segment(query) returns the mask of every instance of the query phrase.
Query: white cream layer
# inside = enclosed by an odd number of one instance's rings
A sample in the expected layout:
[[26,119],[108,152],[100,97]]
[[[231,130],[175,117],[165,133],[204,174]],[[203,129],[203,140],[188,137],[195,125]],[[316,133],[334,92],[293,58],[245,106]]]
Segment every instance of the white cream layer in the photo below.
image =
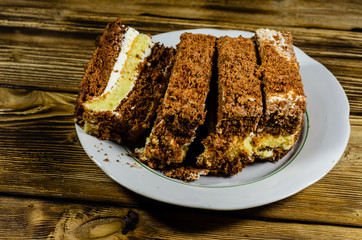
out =
[[122,70],[124,66],[128,56],[128,52],[129,52],[132,46],[132,44],[135,39],[139,34],[139,32],[133,28],[129,27],[128,27],[127,31],[126,31],[124,39],[121,46],[121,50],[118,56],[114,66],[111,73],[108,83],[104,91],[101,96],[106,94],[112,90],[115,85],[116,87],[117,80],[120,78]]
[[301,95],[297,95],[293,92],[295,91],[290,91],[286,94],[274,94],[270,96],[268,96],[267,101],[268,103],[273,104],[283,101],[287,102],[287,105],[286,103],[285,108],[290,109],[294,109],[296,105],[299,101],[305,101],[305,96]]
[[256,35],[262,52],[263,46],[264,48],[263,43],[265,40],[267,43],[276,47],[276,51],[282,56],[290,60],[294,57],[293,48],[293,47],[288,44],[287,43],[281,32],[275,31],[276,30],[265,29],[261,28],[261,29],[256,30]]
[[[139,61],[140,63],[144,61],[147,57],[151,55],[152,49],[152,48],[154,45],[154,43],[151,38],[149,38],[148,47],[145,51],[141,53],[142,55],[140,61]],[[137,79],[139,75],[139,71],[136,71],[135,75],[134,76],[134,80],[136,80]],[[121,114],[115,111],[113,111],[113,114],[117,116],[120,116]],[[130,91],[132,91],[135,82],[133,82],[133,84],[129,91],[126,95],[127,96]],[[115,85],[118,83],[116,82],[113,84]],[[135,107],[133,106],[130,108],[132,109]]]
[[[133,28],[129,27],[128,28],[125,34],[124,40],[122,41],[121,50],[118,56],[112,71],[106,87],[104,91],[100,96],[96,97],[89,101],[90,102],[95,101],[102,98],[107,94],[111,93],[113,89],[117,86],[118,82],[121,77],[122,71],[127,60],[129,51],[131,50],[133,43],[139,34],[139,32]],[[154,43],[150,37],[148,41],[148,47],[141,53],[141,57],[139,61],[140,63],[144,61],[151,54]],[[132,80],[136,80],[139,74],[136,70]],[[134,85],[134,81],[129,91],[129,92],[133,89]],[[116,115],[120,114],[116,112],[112,112]]]

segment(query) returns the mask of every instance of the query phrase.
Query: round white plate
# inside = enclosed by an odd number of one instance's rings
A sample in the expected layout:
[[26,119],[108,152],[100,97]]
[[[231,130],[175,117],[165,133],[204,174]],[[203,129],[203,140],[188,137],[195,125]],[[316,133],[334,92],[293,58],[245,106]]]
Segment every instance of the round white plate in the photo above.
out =
[[[164,202],[182,206],[207,209],[224,210],[244,209],[259,206],[280,200],[298,192],[319,180],[333,168],[342,155],[346,147],[350,133],[349,116],[349,104],[343,89],[335,77],[322,65],[308,56],[302,51],[295,47],[296,56],[300,64],[300,71],[307,97],[307,113],[304,117],[304,124],[299,140],[291,152],[277,163],[266,162],[253,164],[244,169],[241,173],[231,177],[203,176],[197,181],[186,183],[182,181],[166,177],[157,171],[149,168],[128,155],[128,149],[110,141],[101,141],[85,133],[80,127],[76,125],[76,130],[80,141],[85,151],[94,162],[111,178],[123,186],[141,195]],[[153,36],[154,41],[158,41],[168,46],[175,46],[179,41],[179,36],[184,32],[211,34],[218,37],[225,35],[236,37],[240,35],[244,37],[252,37],[254,33],[241,31],[228,31],[209,29],[196,29],[192,30],[169,32]]]

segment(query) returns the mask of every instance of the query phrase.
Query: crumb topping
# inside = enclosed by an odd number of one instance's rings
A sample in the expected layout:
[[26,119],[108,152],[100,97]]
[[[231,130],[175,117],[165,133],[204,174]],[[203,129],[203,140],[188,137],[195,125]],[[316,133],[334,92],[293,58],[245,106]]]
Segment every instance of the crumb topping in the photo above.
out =
[[147,141],[141,159],[149,165],[161,168],[172,163],[182,163],[185,157],[189,146],[195,137],[197,127],[203,123],[206,115],[205,106],[206,97],[209,91],[213,65],[213,58],[215,50],[215,45],[216,37],[208,35],[185,33],[180,36],[180,42],[177,46],[177,51],[168,86],[155,123],[150,136]]

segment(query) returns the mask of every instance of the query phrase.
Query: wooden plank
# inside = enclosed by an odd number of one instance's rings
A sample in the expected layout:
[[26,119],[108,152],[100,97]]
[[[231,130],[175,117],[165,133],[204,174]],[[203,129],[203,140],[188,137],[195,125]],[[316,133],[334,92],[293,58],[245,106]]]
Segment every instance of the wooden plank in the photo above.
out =
[[57,91],[76,92],[84,72],[84,68],[88,63],[93,53],[96,35],[92,36],[92,41],[81,39],[68,38],[53,36],[33,36],[16,32],[9,34],[1,34],[0,47],[0,71],[2,75],[0,82],[0,86],[23,87],[33,89],[46,89],[52,91]]
[[99,22],[105,23],[118,16],[130,22],[136,22],[163,25],[173,21],[179,24],[213,26],[221,26],[225,23],[236,25],[241,23],[248,24],[258,23],[265,26],[293,26],[313,28],[339,29],[360,31],[362,19],[361,15],[362,9],[360,3],[353,1],[346,1],[342,3],[336,0],[327,2],[321,1],[279,1],[255,2],[233,1],[222,2],[214,1],[180,1],[176,3],[167,1],[122,1],[90,3],[84,0],[72,1],[72,3],[60,1],[56,2],[39,1],[35,2],[6,0],[0,4],[2,24],[13,27],[34,27],[56,31],[81,32],[92,32],[102,26]]
[[[11,90],[0,88],[0,95],[5,97],[0,100],[0,136],[2,147],[0,151],[0,192],[10,194],[45,196],[68,199],[88,200],[137,206],[149,206],[157,204],[152,201],[133,193],[118,185],[105,175],[86,155],[77,140],[72,117],[75,94],[37,91],[29,91],[18,89]],[[344,155],[334,169],[324,178],[316,184],[285,200],[262,207],[236,213],[242,215],[294,220],[299,221],[317,221],[323,223],[334,223],[344,225],[351,225],[362,226],[361,218],[362,214],[362,166],[361,162],[362,150],[360,143],[362,131],[362,117],[351,117],[352,132],[350,140]]]
[[104,188],[105,196],[111,201],[115,196],[122,197],[121,202],[132,203],[132,195],[126,189],[122,188],[105,176],[103,172],[92,163],[79,144],[76,136],[72,114],[74,110],[75,94],[61,94],[52,92],[30,91],[19,89],[8,89],[0,88],[0,93],[2,97],[0,101],[0,132],[2,147],[0,151],[1,168],[0,173],[1,190],[10,193],[46,195],[61,197],[65,197],[85,199],[92,199],[98,194],[89,190],[93,188]]
[[99,239],[103,237],[109,239],[238,239],[242,238],[253,239],[359,239],[362,233],[362,229],[348,226],[328,225],[306,222],[297,222],[255,217],[251,219],[240,216],[236,216],[231,212],[223,212],[201,211],[179,208],[166,207],[161,209],[156,207],[151,210],[139,209],[101,204],[63,202],[28,198],[20,198],[1,196],[0,201],[0,239]]

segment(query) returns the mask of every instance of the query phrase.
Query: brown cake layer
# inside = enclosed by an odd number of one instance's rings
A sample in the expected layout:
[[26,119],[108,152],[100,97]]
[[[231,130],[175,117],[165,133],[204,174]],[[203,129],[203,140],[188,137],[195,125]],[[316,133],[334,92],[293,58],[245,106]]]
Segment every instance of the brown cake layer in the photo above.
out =
[[225,36],[218,39],[217,43],[218,59],[217,63],[218,71],[218,98],[217,129],[217,133],[225,135],[229,134],[234,135],[248,135],[256,129],[256,125],[262,113],[262,100],[260,84],[258,77],[258,69],[256,51],[254,43],[251,39],[244,38],[240,36],[237,38],[233,38]]
[[118,54],[120,53],[123,39],[128,27],[122,25],[122,20],[117,20],[116,22],[108,24],[98,43],[94,54],[84,76],[81,84],[75,112],[75,117],[78,124],[88,129],[87,132],[95,136],[100,139],[108,139],[117,142],[123,142],[131,144],[138,142],[147,129],[151,129],[151,125],[155,118],[157,109],[166,90],[175,52],[174,48],[168,48],[156,43],[152,48],[150,55],[138,65],[138,75],[130,92],[121,100],[116,110],[96,111],[84,108],[84,103],[89,100],[102,94],[107,84]]
[[197,162],[198,165],[229,175],[235,174],[241,171],[247,162],[253,162],[252,154],[248,149],[244,149],[243,143],[250,144],[248,138],[251,133],[255,131],[263,109],[260,82],[258,78],[258,68],[256,51],[254,43],[251,39],[241,37],[233,38],[225,36],[218,39],[217,44],[218,58],[217,62],[218,72],[218,103],[216,132],[212,134],[201,142],[205,147],[204,153],[199,156]]
[[[306,104],[302,81],[299,72],[299,65],[296,59],[293,47],[292,34],[285,32],[281,32],[265,29],[260,29],[256,31],[255,39],[258,47],[261,64],[260,68],[264,103],[264,112],[257,130],[257,135],[253,140],[256,146],[267,135],[271,135],[276,137],[281,136],[290,136],[295,139],[294,144],[298,136],[291,135],[298,135],[303,121],[303,114],[306,108]],[[280,156],[284,156],[291,149],[284,149],[276,147],[273,155],[263,159],[270,160],[278,160]]]
[[101,95],[107,86],[108,80],[117,58],[121,50],[121,45],[128,27],[124,26],[121,19],[117,19],[116,21],[108,24],[105,29],[101,37],[96,40],[96,48],[92,58],[86,68],[85,73],[79,87],[78,97],[76,103],[74,115],[76,119],[82,119],[82,115],[84,111],[83,103],[93,98]]
[[153,129],[144,149],[141,160],[148,163],[151,166],[161,168],[172,163],[182,163],[185,157],[188,147],[195,137],[198,126],[203,123],[206,115],[205,107],[205,103],[209,90],[212,73],[216,37],[208,35],[185,33],[180,36],[180,42],[177,46],[177,51],[175,63],[172,70],[167,90]]
[[174,61],[175,49],[166,47],[157,43],[156,43],[152,49],[152,54],[148,57],[144,63],[143,69],[140,73],[131,92],[126,97],[115,110],[121,117],[116,125],[115,131],[119,132],[123,137],[124,140],[129,143],[136,143],[145,132],[148,129],[152,127],[151,125],[155,119],[157,110],[159,106],[167,88],[170,74]]
[[[261,63],[261,67],[260,67],[262,78],[263,92],[265,100],[265,111],[260,126],[266,132],[274,134],[293,134],[300,125],[302,121],[302,115],[305,111],[306,105],[302,81],[299,72],[299,65],[294,55],[292,35],[286,32],[280,32],[285,41],[282,47],[285,52],[278,51],[278,49],[275,45],[281,38],[277,35],[273,35],[271,39],[266,39],[256,32],[256,41],[258,46]],[[293,92],[293,97],[288,99],[286,96],[287,94]],[[275,95],[285,99],[280,99],[272,100]],[[298,99],[294,99],[299,96],[302,96]]]
[[180,42],[177,46],[177,50],[176,61],[171,74],[170,84],[167,90],[161,111],[161,116],[167,123],[171,131],[178,134],[189,135],[194,135],[194,129],[204,122],[204,118],[206,114],[205,107],[205,103],[209,88],[213,65],[214,48],[216,37],[209,35],[185,33],[180,36]]
[[97,132],[93,134],[99,138],[113,140],[117,142],[124,142],[130,144],[136,144],[140,139],[146,130],[150,128],[156,116],[156,112],[166,91],[167,86],[175,52],[174,48],[168,48],[158,44],[155,44],[150,55],[145,61],[140,64],[140,73],[132,89],[129,93],[120,103],[115,111],[92,112],[84,114],[85,118],[97,123]]
[[[108,24],[103,33],[96,43],[96,49],[81,82],[74,115],[76,120],[87,132],[101,139],[108,139],[118,142],[125,142],[136,148],[154,121],[150,136],[146,140],[146,145],[137,154],[141,161],[156,169],[160,169],[166,176],[181,179],[186,181],[198,179],[200,175],[215,174],[232,175],[238,173],[249,163],[257,159],[276,161],[289,152],[297,140],[302,126],[306,103],[298,64],[295,56],[291,34],[265,29],[258,29],[254,39],[221,37],[217,40],[215,36],[187,33],[182,34],[176,51],[159,44],[153,45],[150,55],[139,64],[135,73],[137,77],[131,85],[125,85],[124,92],[132,87],[131,91],[122,95],[119,106],[114,109],[117,99],[112,98],[112,109],[104,105],[98,105],[113,110],[94,111],[84,107],[88,102],[101,96],[106,88],[112,71],[121,49],[125,34],[129,28],[118,18],[115,22]],[[218,96],[211,96],[217,99],[216,124],[213,115],[208,117],[208,121],[215,130],[202,141],[204,152],[200,155],[201,148],[197,147],[204,135],[198,132],[197,144],[191,145],[192,149],[188,151],[190,145],[196,137],[196,130],[204,123],[206,115],[206,101],[210,88],[210,81],[214,70],[218,72],[217,87],[212,85]],[[135,46],[131,59],[143,59]],[[212,109],[216,102],[211,99],[207,107]],[[213,64],[217,54],[217,69]],[[137,65],[132,64],[132,72],[126,72],[130,75]],[[142,35],[144,44],[148,36]],[[196,160],[191,155],[199,155]]]

